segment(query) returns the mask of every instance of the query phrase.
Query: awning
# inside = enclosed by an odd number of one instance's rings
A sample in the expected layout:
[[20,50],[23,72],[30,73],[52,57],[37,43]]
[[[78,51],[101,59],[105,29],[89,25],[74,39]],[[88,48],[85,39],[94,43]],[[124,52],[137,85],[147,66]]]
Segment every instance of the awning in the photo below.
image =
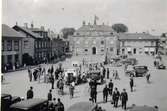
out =
[[131,48],[127,48],[127,51],[131,51]]
[[154,48],[150,48],[150,51],[153,52],[156,50]]
[[150,50],[148,48],[144,48],[146,53],[147,52]]

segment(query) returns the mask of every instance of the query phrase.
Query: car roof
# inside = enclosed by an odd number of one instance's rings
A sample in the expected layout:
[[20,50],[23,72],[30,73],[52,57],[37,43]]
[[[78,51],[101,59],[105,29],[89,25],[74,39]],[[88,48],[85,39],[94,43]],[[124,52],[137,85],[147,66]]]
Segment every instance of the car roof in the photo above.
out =
[[91,111],[95,108],[95,104],[94,104],[90,102],[78,102],[74,104],[67,109],[67,111]]
[[1,98],[10,97],[12,96],[10,94],[6,94],[2,93],[1,96]]
[[47,102],[47,100],[46,99],[42,99],[34,98],[35,99],[30,99],[22,101],[19,102],[12,105],[11,104],[11,108],[19,109],[26,110],[33,108],[33,107],[41,104],[45,102]]

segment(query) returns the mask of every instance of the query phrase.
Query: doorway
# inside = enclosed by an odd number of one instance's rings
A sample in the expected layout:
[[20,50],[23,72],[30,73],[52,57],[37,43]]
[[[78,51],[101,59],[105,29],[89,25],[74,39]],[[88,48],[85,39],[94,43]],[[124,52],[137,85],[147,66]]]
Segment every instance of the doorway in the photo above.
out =
[[133,54],[136,54],[136,48],[133,49]]
[[92,54],[95,55],[96,53],[96,47],[93,47],[92,50]]

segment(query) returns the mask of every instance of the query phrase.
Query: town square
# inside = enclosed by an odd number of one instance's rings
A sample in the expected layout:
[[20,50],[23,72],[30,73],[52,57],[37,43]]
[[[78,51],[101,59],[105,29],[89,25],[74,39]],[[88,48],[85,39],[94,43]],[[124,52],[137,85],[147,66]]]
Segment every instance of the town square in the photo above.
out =
[[[151,0],[147,2],[137,0],[134,2],[127,0],[127,2],[115,1],[114,0],[102,2],[101,0],[89,2],[79,2],[75,0],[71,0],[67,2],[52,1],[38,0],[25,1],[15,0],[17,2],[13,2],[2,0],[3,9],[4,9],[2,18],[1,67],[1,110],[4,111],[167,111],[167,89],[166,85],[167,77],[167,30],[165,26],[167,15],[155,19],[154,16],[150,15],[151,20],[145,19],[148,22],[143,23],[135,17],[136,13],[143,12],[141,15],[149,14],[151,12],[157,13],[156,9],[166,9],[165,1],[159,1]],[[124,8],[128,4],[133,4],[135,9],[134,17],[128,16],[122,16],[126,19],[118,19],[119,15],[113,13],[119,11],[112,8],[107,4],[112,4],[111,6],[115,7],[115,4],[122,4],[120,10],[127,14],[134,11]],[[26,18],[21,9],[27,4],[33,4],[27,13],[34,11],[34,15]],[[11,12],[10,8],[15,8],[14,12],[21,11],[23,20],[19,19],[17,14],[11,19],[6,16],[11,16]],[[110,22],[109,17],[105,15],[110,10],[117,19]],[[154,10],[144,12],[140,5],[148,9],[150,5]],[[54,16],[51,10],[55,10],[54,14],[58,14],[56,21],[53,20]],[[107,7],[106,9],[94,6],[102,4]],[[136,26],[129,20],[134,19]],[[35,13],[41,17],[41,19],[36,16]],[[20,7],[17,7],[18,3],[20,3]],[[158,15],[164,14],[163,11]],[[72,20],[68,15],[71,14]],[[44,21],[42,17],[46,17]],[[155,6],[156,3],[160,6]],[[85,5],[88,6],[85,10]],[[57,23],[57,26],[52,25]],[[77,5],[76,7],[69,7]],[[41,20],[46,22],[41,22]],[[162,21],[164,22],[162,26]]]

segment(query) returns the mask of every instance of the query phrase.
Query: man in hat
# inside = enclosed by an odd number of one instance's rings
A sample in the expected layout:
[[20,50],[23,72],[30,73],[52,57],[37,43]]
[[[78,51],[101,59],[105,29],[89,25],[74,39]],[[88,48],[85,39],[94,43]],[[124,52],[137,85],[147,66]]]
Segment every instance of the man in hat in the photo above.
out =
[[110,81],[108,85],[109,89],[109,93],[111,97],[113,90],[113,88],[114,85],[111,78]]
[[118,102],[120,95],[120,94],[117,88],[116,87],[113,93],[113,99],[114,107],[117,107],[118,106]]
[[128,100],[128,95],[125,88],[124,90],[123,88],[123,92],[121,94],[122,107],[122,109],[125,109],[126,111],[126,104]]
[[31,86],[29,90],[27,92],[27,99],[32,99],[34,95],[33,94],[33,87]]

